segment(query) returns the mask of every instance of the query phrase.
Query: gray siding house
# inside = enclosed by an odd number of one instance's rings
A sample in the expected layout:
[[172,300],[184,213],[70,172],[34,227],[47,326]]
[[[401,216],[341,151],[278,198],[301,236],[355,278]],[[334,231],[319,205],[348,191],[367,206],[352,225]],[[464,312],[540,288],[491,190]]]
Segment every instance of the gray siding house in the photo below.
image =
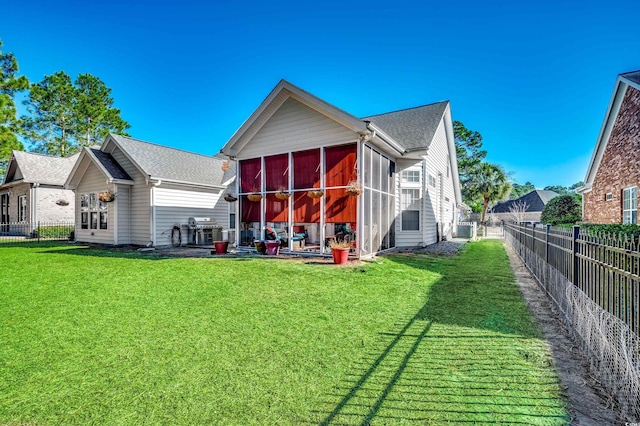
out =
[[75,193],[76,217],[76,240],[82,242],[121,245],[133,245],[168,246],[172,244],[171,236],[174,225],[181,225],[183,234],[182,244],[187,243],[184,226],[190,217],[211,217],[225,229],[229,229],[230,203],[225,202],[222,196],[226,187],[234,180],[235,169],[223,171],[222,167],[224,160],[218,156],[211,157],[112,134],[107,137],[101,147],[84,147],[64,186]]
[[72,191],[64,189],[64,183],[78,158],[77,154],[66,158],[49,156],[21,151],[13,151],[12,155],[0,188],[0,232],[27,234],[33,230],[38,224],[50,224],[74,221],[74,197]]

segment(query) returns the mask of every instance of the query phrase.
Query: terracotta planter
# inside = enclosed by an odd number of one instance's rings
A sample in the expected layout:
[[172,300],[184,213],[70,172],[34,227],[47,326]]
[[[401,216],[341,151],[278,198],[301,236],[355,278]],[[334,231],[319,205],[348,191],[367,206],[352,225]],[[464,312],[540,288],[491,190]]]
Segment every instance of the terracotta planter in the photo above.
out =
[[256,250],[258,254],[265,254],[266,250],[266,247],[265,242],[259,240],[255,240],[254,243]]
[[331,249],[333,258],[335,264],[343,264],[347,263],[350,250],[349,248],[333,248]]
[[227,252],[229,242],[227,241],[216,241],[214,242],[215,250],[216,254],[219,255],[226,254]]
[[278,255],[279,245],[280,247],[280,242],[278,241],[267,241],[265,242],[266,248],[266,253],[267,255],[276,256]]

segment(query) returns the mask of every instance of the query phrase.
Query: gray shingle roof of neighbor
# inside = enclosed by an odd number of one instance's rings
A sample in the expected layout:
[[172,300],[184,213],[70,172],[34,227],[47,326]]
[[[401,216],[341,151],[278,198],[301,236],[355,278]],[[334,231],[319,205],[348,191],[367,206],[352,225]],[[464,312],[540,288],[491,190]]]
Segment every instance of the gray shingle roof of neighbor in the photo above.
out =
[[627,79],[632,81],[637,84],[640,84],[640,70],[636,70],[638,71],[634,71],[621,74],[621,76]]
[[362,118],[363,121],[371,122],[394,139],[398,143],[408,151],[423,149],[427,148],[432,140],[438,126],[449,103],[449,100],[436,103]]
[[206,185],[223,185],[225,174],[221,169],[223,158],[198,154],[118,135],[111,134],[114,139],[147,176],[158,179],[164,179],[188,183]]
[[553,198],[559,195],[558,193],[548,190],[534,190],[514,200],[510,200],[497,204],[492,208],[492,212],[497,213],[510,213],[510,207],[521,201],[527,203],[527,212],[541,212],[546,204]]
[[92,153],[103,166],[111,176],[111,177],[115,179],[132,180],[130,176],[127,173],[113,157],[108,153],[103,152],[98,149],[94,148],[89,148]]
[[78,158],[78,153],[68,157],[57,157],[21,151],[13,151],[13,154],[23,176],[23,182],[37,183],[48,185],[63,186],[75,163]]

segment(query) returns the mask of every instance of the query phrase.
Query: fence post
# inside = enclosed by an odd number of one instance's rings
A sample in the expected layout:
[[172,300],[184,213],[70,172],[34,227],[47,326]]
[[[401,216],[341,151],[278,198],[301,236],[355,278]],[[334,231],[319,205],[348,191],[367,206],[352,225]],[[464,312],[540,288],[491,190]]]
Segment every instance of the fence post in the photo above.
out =
[[545,243],[545,263],[549,263],[548,258],[549,260],[549,237],[551,224],[546,224]]
[[572,265],[572,282],[574,286],[578,287],[578,278],[579,260],[577,255],[579,251],[578,248],[578,239],[580,227],[581,226],[575,225],[573,227],[572,246],[573,252],[572,256],[573,260]]

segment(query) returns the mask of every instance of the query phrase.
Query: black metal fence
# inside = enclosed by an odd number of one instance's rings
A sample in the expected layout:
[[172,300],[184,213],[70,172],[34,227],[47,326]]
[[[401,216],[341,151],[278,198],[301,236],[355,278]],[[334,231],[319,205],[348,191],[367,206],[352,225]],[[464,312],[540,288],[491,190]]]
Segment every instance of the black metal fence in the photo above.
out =
[[43,222],[45,221],[32,223],[28,222],[0,223],[0,244],[5,243],[9,243],[55,241],[68,241],[74,239],[74,223],[66,221],[53,221]]
[[504,225],[504,235],[507,241],[523,260],[540,285],[553,301],[576,339],[580,342],[594,369],[599,375],[602,382],[617,398],[623,411],[635,421],[640,421],[640,241],[632,236],[613,233],[592,233],[577,226],[568,229],[508,223]]

